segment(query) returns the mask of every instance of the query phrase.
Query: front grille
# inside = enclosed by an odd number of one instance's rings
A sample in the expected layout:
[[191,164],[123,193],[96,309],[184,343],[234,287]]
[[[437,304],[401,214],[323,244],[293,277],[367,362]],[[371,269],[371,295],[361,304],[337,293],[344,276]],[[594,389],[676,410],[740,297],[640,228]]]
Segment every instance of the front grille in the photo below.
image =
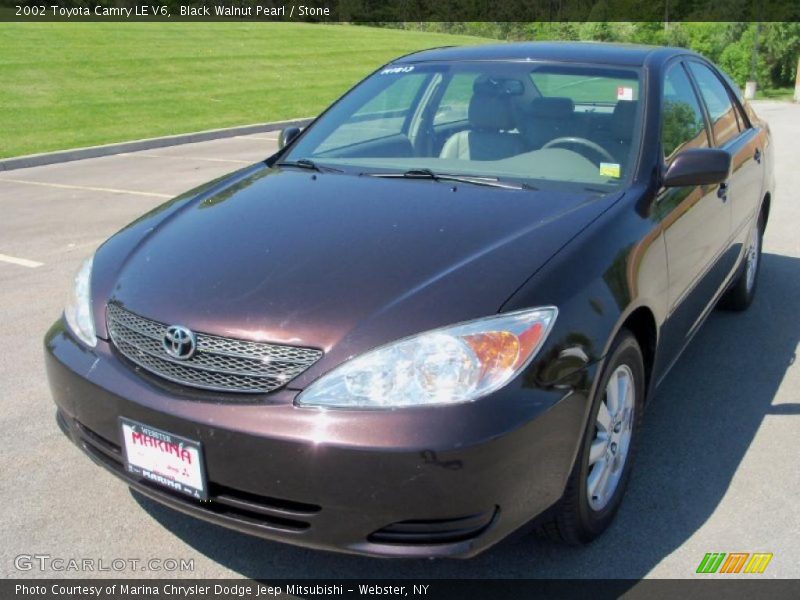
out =
[[[252,525],[268,530],[277,530],[294,533],[298,533],[309,529],[314,516],[323,509],[319,505],[258,495],[208,481],[209,500],[200,501],[134,476],[125,469],[122,448],[113,442],[104,438],[77,421],[73,421],[79,445],[92,458],[125,480],[151,490],[161,496],[167,496],[177,503],[189,506],[198,511],[217,515],[229,520]],[[68,428],[63,417],[59,412],[59,417]]]
[[142,317],[124,309],[116,303],[110,303],[107,307],[107,323],[112,342],[119,352],[139,366],[148,371],[174,382],[199,388],[220,391],[259,393],[269,392],[281,387],[307,369],[323,355],[320,350],[227,338],[200,333],[196,333],[196,351],[190,358],[183,360],[174,358],[167,354],[162,345],[168,326]]

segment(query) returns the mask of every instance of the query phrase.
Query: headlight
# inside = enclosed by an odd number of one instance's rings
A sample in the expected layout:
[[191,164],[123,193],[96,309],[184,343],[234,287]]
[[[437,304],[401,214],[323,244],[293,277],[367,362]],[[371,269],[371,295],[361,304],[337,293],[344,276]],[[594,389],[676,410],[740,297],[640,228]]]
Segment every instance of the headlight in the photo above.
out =
[[454,404],[473,401],[504,386],[532,360],[548,335],[557,315],[556,307],[543,307],[494,316],[422,333],[384,346],[348,361],[314,382],[295,400],[298,405],[323,407],[378,408],[388,409],[400,407]]
[[71,330],[82,342],[91,347],[95,346],[97,341],[91,303],[91,276],[93,256],[84,261],[75,276],[71,286],[64,311],[66,321]]

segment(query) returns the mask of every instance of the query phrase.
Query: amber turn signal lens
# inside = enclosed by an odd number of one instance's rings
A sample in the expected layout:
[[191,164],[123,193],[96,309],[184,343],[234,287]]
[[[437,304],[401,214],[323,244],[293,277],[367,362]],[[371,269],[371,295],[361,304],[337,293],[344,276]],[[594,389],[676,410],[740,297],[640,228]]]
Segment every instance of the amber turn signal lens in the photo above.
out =
[[502,371],[513,368],[519,356],[520,343],[516,335],[506,331],[495,331],[464,336],[463,340],[467,343],[476,356],[484,371]]

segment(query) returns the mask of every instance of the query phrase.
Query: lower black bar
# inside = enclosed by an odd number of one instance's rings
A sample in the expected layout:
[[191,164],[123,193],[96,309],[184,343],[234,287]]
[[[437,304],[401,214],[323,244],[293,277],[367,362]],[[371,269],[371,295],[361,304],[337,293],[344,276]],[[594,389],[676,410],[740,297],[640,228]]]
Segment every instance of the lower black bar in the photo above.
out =
[[62,579],[32,580],[12,579],[0,581],[0,599],[103,600],[204,600],[300,598],[341,600],[407,598],[419,600],[519,600],[523,599],[594,600],[616,599],[622,596],[633,599],[657,599],[706,600],[710,598],[768,598],[775,600],[800,598],[800,580],[759,579],[757,575],[721,578],[712,574],[707,578],[676,580],[398,580],[351,579],[337,580],[166,580]]

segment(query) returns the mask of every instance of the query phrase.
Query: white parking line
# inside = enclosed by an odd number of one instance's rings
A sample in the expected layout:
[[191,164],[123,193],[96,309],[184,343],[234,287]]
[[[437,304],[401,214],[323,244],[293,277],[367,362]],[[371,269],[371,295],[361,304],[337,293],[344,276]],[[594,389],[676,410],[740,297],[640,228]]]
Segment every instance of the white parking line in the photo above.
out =
[[0,254],[0,261],[18,265],[30,268],[36,268],[42,266],[44,263],[39,262],[21,258],[19,258],[3,254]]
[[206,157],[175,155],[168,155],[148,153],[131,153],[130,156],[139,156],[149,158],[158,158],[175,159],[192,160],[227,163],[232,163],[248,165],[253,164],[257,161],[250,161],[231,159],[210,158]]
[[162,198],[170,199],[175,195],[146,192],[99,187],[64,184],[49,183],[0,177],[0,182],[6,181],[7,182],[56,188],[103,192]]

